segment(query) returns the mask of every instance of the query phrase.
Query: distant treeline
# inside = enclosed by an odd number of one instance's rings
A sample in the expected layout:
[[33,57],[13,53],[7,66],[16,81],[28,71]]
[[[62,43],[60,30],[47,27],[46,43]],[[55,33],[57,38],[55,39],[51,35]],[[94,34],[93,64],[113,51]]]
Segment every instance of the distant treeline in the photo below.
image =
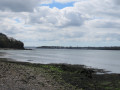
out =
[[91,50],[120,50],[120,47],[115,46],[111,47],[73,47],[69,46],[71,47],[58,46],[43,46],[39,47],[36,48],[38,48],[51,49],[78,49]]
[[7,48],[20,49],[24,49],[24,45],[23,42],[16,40],[17,39],[7,37],[5,34],[0,33],[0,48]]

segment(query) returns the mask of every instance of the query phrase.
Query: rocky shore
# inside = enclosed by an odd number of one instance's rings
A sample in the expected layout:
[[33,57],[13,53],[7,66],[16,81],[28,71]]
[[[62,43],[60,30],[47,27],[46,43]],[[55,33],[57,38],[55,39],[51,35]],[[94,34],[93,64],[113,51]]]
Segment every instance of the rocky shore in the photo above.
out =
[[64,87],[61,85],[60,85],[48,75],[47,74],[44,70],[43,68],[36,67],[31,64],[25,63],[16,62],[12,61],[8,61],[7,59],[0,59],[0,90],[59,90],[63,89],[64,90]]
[[[1,57],[0,62],[0,90],[120,90],[120,74],[107,74],[104,70],[88,68],[82,65],[76,65],[58,64],[34,64],[22,62],[10,61],[7,59],[2,59]],[[105,73],[103,74],[95,74],[97,73]]]

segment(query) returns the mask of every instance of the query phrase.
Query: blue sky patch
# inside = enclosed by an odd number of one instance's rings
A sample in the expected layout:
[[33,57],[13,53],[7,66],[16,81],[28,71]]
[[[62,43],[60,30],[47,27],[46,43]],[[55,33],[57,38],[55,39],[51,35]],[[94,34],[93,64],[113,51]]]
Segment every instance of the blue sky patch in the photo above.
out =
[[49,6],[51,8],[55,7],[59,9],[62,9],[66,7],[73,7],[73,6],[75,2],[63,3],[54,2],[50,4],[43,4],[40,6]]
[[17,18],[15,19],[14,19],[17,23],[21,23],[21,21]]

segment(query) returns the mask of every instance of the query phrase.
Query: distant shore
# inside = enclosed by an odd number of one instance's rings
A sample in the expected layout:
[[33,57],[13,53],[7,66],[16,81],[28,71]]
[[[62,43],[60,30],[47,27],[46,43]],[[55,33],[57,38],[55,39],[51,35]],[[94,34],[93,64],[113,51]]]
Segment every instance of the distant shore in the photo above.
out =
[[120,50],[120,47],[116,46],[114,46],[108,47],[110,46],[102,47],[75,47],[69,46],[71,47],[59,46],[41,46],[36,48],[47,49],[76,49],[89,50]]
[[[32,90],[30,89],[39,90],[43,89],[46,90],[85,90],[120,90],[120,77],[119,79],[120,74],[107,74],[104,70],[89,68],[87,68],[83,65],[78,65],[60,64],[34,64],[23,62],[12,61],[8,59],[1,58],[0,61],[0,89],[3,90],[25,90]],[[102,74],[96,74],[98,73],[104,73]]]

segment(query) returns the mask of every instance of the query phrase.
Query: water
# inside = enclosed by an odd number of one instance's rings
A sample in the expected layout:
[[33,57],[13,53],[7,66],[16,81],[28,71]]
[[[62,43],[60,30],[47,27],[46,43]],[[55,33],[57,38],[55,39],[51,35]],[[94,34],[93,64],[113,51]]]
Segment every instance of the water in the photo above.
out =
[[3,52],[8,53],[4,55],[6,56],[0,56],[1,57],[7,58],[11,58],[15,60],[24,62],[39,63],[47,64],[52,63],[59,63],[76,64],[81,64],[95,68],[104,69],[108,71],[111,71],[113,73],[120,73],[120,51],[114,50],[83,50],[67,49],[36,49],[32,50],[0,50],[0,52]]

